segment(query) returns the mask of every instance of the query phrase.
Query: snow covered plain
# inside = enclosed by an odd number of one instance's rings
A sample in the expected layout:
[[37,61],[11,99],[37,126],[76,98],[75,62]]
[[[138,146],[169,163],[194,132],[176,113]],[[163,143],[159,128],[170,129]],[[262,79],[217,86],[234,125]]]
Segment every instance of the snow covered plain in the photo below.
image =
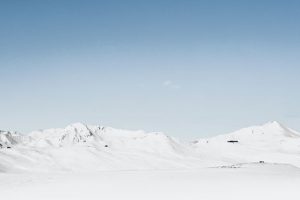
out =
[[300,134],[276,122],[271,122],[260,126],[255,126],[239,130],[233,133],[206,139],[200,139],[190,143],[185,143],[161,133],[146,133],[142,131],[128,131],[98,126],[89,126],[79,123],[71,125],[63,129],[53,129],[33,132],[25,136],[14,132],[0,131],[0,199],[121,199],[264,199],[300,199]]

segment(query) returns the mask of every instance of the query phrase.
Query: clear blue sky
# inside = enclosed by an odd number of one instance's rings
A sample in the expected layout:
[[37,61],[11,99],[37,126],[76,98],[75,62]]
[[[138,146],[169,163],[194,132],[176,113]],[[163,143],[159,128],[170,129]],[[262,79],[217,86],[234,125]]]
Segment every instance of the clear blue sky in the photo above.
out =
[[63,127],[74,122],[82,122],[90,124],[99,124],[128,129],[144,129],[150,131],[162,131],[174,136],[188,139],[215,135],[232,131],[245,126],[263,123],[272,120],[278,120],[291,127],[300,130],[300,76],[300,11],[300,1],[254,1],[239,0],[233,1],[188,1],[165,0],[137,1],[47,0],[9,1],[2,0],[0,4],[0,113],[0,129],[17,130],[24,132],[42,128]]

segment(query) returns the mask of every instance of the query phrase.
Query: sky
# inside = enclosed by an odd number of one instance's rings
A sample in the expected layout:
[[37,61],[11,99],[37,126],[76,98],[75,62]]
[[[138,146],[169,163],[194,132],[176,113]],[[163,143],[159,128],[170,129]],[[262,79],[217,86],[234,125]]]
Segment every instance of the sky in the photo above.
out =
[[39,129],[58,127],[64,127],[71,123],[80,122],[126,129],[142,129],[148,131],[162,131],[172,136],[187,139],[193,139],[227,133],[248,126],[275,120],[300,131],[300,77],[300,25],[300,1],[245,0],[227,1],[158,0],[146,1],[46,0],[42,1],[0,0],[0,130],[17,130],[24,133]]

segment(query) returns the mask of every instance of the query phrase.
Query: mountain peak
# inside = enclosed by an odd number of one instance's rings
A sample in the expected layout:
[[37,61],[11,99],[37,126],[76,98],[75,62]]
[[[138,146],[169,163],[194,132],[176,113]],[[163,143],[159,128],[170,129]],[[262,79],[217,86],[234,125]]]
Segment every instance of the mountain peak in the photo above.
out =
[[75,122],[77,123],[73,123],[67,126],[66,128],[74,128],[83,129],[87,128],[87,125],[86,124],[79,122]]
[[261,128],[271,129],[276,130],[287,130],[289,129],[280,123],[281,122],[275,121],[271,121],[266,123],[262,125],[261,124]]
[[247,137],[251,138],[256,137],[261,137],[270,139],[278,137],[297,137],[298,139],[299,135],[298,132],[286,127],[279,122],[277,121],[271,121],[259,126],[254,126],[246,128],[241,129],[232,133],[231,135],[233,135],[241,137]]
[[265,125],[278,126],[282,126],[282,124],[280,122],[276,121],[270,121],[264,124]]
[[4,146],[9,146],[14,145],[20,143],[24,140],[24,136],[20,134],[17,132],[4,131],[0,130],[0,148]]

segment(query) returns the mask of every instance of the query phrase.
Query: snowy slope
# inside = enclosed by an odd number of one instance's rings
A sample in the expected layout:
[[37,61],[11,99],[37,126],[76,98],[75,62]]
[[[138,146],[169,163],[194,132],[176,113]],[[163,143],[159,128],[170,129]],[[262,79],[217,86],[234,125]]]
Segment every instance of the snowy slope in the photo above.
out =
[[25,142],[25,141],[27,137],[23,136],[20,134],[16,132],[5,131],[1,131],[0,129],[0,148],[9,148],[13,146],[14,145]]
[[81,123],[77,123],[68,126],[62,129],[51,129],[31,132],[23,141],[13,144],[11,149],[3,149],[0,153],[0,171],[46,171],[59,170],[74,171],[97,170],[116,170],[149,169],[166,169],[191,168],[210,164],[210,162],[204,163],[200,156],[188,145],[182,143],[177,140],[162,133],[147,133],[143,131],[132,131],[116,129],[108,127],[94,126],[86,125]]
[[[277,122],[273,121],[274,122],[269,122],[260,126],[254,126],[242,129],[229,134],[221,135],[211,138],[198,140],[193,143],[194,147],[199,151],[209,154],[217,159],[239,162],[253,162],[262,161],[284,163],[289,163],[300,167],[300,134],[292,129],[288,128]],[[231,143],[227,141],[235,141],[235,143]]]
[[110,128],[111,127],[92,126],[79,123],[74,124],[70,125],[63,129],[52,129],[40,131],[36,131],[29,134],[29,141],[26,145],[34,147],[64,147],[77,145],[84,146],[95,147],[111,149],[124,151],[125,150],[151,152],[151,153],[174,154],[179,154],[184,152],[185,147],[173,138],[169,137],[162,133],[147,133],[143,131],[132,131]]
[[[284,126],[277,122],[270,122],[261,126],[255,126],[247,128],[228,134],[206,139],[201,139],[192,143],[185,143],[161,133],[147,133],[143,131],[132,131],[116,129],[108,127],[86,125],[81,123],[77,123],[67,126],[66,128],[35,131],[25,136],[15,133],[2,131],[0,134],[0,143],[2,147],[0,150],[0,172],[31,171],[78,171],[111,170],[176,169],[185,169],[222,166],[228,166],[239,163],[250,163],[262,161],[273,163],[287,163],[300,167],[300,138],[299,133]],[[230,143],[227,141],[238,141],[235,143]]]

